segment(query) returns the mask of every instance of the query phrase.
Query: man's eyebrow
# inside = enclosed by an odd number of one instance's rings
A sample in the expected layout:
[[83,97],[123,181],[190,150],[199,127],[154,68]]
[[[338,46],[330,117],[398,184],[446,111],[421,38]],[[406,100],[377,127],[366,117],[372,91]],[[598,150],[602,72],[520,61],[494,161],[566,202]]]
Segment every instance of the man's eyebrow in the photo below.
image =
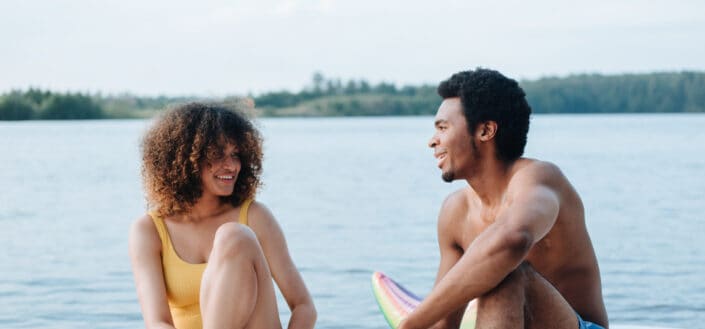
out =
[[437,119],[439,120],[435,120],[434,125],[435,126],[437,126],[444,123],[447,123],[447,120],[443,119]]

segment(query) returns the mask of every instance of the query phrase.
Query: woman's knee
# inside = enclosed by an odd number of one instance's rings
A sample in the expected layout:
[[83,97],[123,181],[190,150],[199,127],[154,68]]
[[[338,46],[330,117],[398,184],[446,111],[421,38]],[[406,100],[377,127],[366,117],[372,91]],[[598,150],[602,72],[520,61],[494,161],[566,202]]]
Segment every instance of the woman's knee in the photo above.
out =
[[216,231],[213,243],[213,256],[230,258],[238,255],[246,255],[258,247],[258,242],[255,233],[247,226],[237,223],[230,222],[222,225]]

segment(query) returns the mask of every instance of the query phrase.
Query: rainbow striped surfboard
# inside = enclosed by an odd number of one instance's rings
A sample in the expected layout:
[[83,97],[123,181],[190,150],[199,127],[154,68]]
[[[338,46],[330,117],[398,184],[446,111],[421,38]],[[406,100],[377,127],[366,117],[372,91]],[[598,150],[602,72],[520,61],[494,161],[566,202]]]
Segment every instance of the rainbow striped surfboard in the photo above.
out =
[[[391,328],[396,329],[403,318],[413,311],[420,303],[422,299],[399,284],[381,272],[374,272],[372,275],[372,288],[380,309]],[[474,300],[469,303],[461,322],[460,329],[475,329],[476,307],[476,303]]]

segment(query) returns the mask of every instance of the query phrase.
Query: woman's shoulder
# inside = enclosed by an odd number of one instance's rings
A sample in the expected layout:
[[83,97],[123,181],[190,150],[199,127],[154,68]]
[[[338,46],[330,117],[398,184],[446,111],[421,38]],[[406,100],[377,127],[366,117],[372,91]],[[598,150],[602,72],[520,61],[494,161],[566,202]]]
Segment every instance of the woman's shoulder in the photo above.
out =
[[130,230],[130,245],[138,246],[141,248],[161,248],[161,241],[156,226],[152,217],[148,212],[142,216],[136,219],[132,224]]
[[277,221],[270,209],[266,205],[259,201],[253,200],[249,206],[248,215],[248,221],[249,225],[258,235],[262,233],[270,233],[273,231],[279,231],[281,230]]
[[266,221],[264,222],[272,221],[276,221],[271,211],[265,204],[261,202],[253,199],[249,206],[248,215],[250,222],[255,221]]

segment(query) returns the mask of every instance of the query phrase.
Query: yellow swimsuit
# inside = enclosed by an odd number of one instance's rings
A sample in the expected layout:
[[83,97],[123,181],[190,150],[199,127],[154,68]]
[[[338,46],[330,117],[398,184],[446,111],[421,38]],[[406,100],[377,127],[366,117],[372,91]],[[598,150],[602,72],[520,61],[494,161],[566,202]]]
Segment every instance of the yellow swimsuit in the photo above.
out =
[[[202,329],[202,324],[199,300],[201,279],[207,263],[194,264],[186,262],[179,257],[172,246],[166,227],[162,218],[158,217],[154,214],[150,213],[162,242],[162,265],[167,294],[168,301],[174,324],[177,329]],[[244,225],[248,225],[247,211],[252,200],[247,200],[242,204],[238,222]]]

